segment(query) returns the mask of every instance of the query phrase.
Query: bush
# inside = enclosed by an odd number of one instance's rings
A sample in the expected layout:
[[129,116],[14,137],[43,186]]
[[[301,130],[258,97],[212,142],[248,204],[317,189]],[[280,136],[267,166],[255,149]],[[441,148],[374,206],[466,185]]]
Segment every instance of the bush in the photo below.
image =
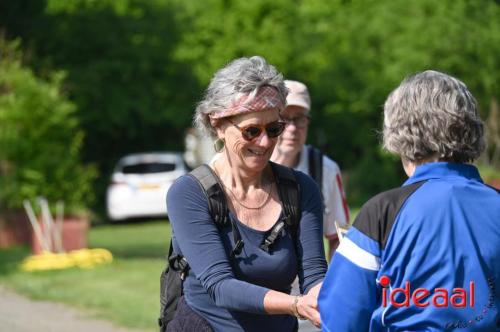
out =
[[78,214],[84,212],[86,207],[93,199],[91,183],[96,176],[95,168],[81,165],[79,154],[84,135],[75,116],[76,107],[62,93],[62,81],[64,77],[62,72],[53,73],[47,81],[37,78],[31,70],[22,66],[20,53],[16,42],[11,43],[0,40],[0,209],[22,209],[23,199],[33,199],[39,196],[44,196],[52,203],[62,199],[65,203],[67,214]]

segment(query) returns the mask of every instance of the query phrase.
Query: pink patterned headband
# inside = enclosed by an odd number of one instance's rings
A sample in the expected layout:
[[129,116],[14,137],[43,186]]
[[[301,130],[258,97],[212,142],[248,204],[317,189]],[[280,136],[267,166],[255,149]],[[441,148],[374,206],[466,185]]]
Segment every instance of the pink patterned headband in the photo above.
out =
[[284,107],[284,102],[279,98],[279,94],[276,88],[269,86],[264,86],[259,89],[257,94],[253,98],[249,100],[249,95],[244,95],[236,102],[231,106],[224,110],[219,112],[209,114],[211,119],[218,119],[251,112],[263,111],[269,109],[277,108],[281,111]]

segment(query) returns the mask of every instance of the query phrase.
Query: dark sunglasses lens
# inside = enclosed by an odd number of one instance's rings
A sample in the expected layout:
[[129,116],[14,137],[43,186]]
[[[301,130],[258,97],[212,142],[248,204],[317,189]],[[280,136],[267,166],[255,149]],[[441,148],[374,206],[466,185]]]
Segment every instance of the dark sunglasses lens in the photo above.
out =
[[242,133],[244,138],[248,140],[251,140],[261,135],[261,129],[258,127],[252,127],[252,126],[244,129]]
[[279,136],[283,131],[285,127],[285,124],[281,122],[275,122],[277,123],[272,123],[266,126],[266,132],[269,138],[275,138]]
[[306,116],[302,116],[295,119],[295,124],[300,127],[305,127],[307,124],[309,120],[310,119]]

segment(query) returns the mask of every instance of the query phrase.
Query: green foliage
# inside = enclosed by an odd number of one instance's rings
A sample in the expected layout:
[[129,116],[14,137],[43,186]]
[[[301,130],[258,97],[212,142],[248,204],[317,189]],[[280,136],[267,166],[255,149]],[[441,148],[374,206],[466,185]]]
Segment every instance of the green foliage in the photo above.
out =
[[441,1],[425,0],[414,2],[399,0],[320,1],[315,0],[288,2],[211,0],[209,5],[193,1],[184,2],[180,16],[185,29],[175,56],[192,63],[193,71],[203,85],[207,84],[213,72],[232,59],[244,55],[261,54],[278,67],[287,77],[304,81],[310,88],[313,101],[313,119],[309,140],[320,146],[344,168],[349,170],[348,195],[351,202],[359,203],[375,193],[401,183],[405,179],[399,161],[380,153],[377,130],[381,128],[382,106],[387,95],[408,75],[428,69],[444,71],[463,80],[480,102],[483,118],[488,115],[489,106],[499,90],[500,74],[500,6],[491,1]]
[[486,183],[491,183],[493,186],[494,181],[497,186],[500,185],[500,169],[486,166],[480,166],[479,169],[480,174],[482,178]]
[[178,42],[180,32],[174,16],[176,10],[165,1],[148,1],[120,0],[92,1],[88,0],[66,1],[54,0],[48,2],[43,16],[39,18],[35,29],[25,32],[24,38],[35,55],[30,63],[41,76],[47,71],[63,69],[67,74],[65,87],[77,107],[77,115],[86,134],[82,148],[83,160],[96,163],[101,176],[94,185],[101,212],[105,201],[105,190],[111,172],[118,159],[127,153],[160,150],[182,150],[184,131],[190,124],[195,102],[201,93],[188,65],[173,59],[173,53]]
[[232,60],[243,56],[262,55],[271,63],[277,66],[281,72],[285,71],[291,58],[295,56],[293,46],[294,35],[297,12],[295,6],[290,6],[289,0],[279,0],[275,1],[261,0],[248,1],[242,0],[229,1],[221,0],[211,0],[204,2],[178,0],[179,14],[179,22],[184,28],[182,32],[182,40],[176,50],[176,58],[192,63],[193,71],[203,87],[207,85],[214,72]]
[[178,140],[171,140],[181,135],[189,122],[193,99],[192,90],[196,83],[189,75],[190,71],[183,64],[171,60],[171,54],[177,42],[178,34],[170,8],[162,3],[135,1],[51,1],[45,18],[50,39],[38,37],[36,48],[39,55],[43,60],[36,64],[41,69],[47,66],[62,68],[68,71],[68,88],[80,110],[79,116],[87,133],[85,155],[87,159],[114,162],[125,153],[144,149],[181,148]]
[[[103,192],[110,172],[117,158],[126,153],[147,150],[183,149],[181,136],[191,120],[194,107],[214,72],[234,58],[258,54],[265,57],[289,78],[303,81],[310,87],[313,103],[310,141],[320,146],[340,164],[354,182],[347,183],[348,198],[357,202],[404,179],[398,161],[380,153],[377,130],[381,128],[382,106],[388,94],[408,75],[428,69],[444,71],[463,80],[478,100],[483,118],[490,117],[500,90],[500,7],[497,0],[423,0],[409,2],[405,0],[357,0],[353,1],[289,0],[206,0],[102,0],[49,0],[35,4],[26,0],[0,5],[0,22],[8,37],[21,37],[30,57],[30,63],[40,75],[61,68],[68,73],[65,87],[78,108],[77,115],[87,135],[83,142],[83,156],[86,161],[96,162],[102,175],[96,184],[99,200],[104,203]],[[498,168],[500,149],[497,134],[489,136],[489,148],[482,162]],[[368,170],[378,177],[369,185],[361,181]]]
[[79,154],[83,139],[83,133],[78,127],[78,121],[75,115],[75,106],[61,92],[62,72],[55,73],[47,82],[34,76],[30,69],[23,67],[19,61],[20,56],[15,42],[10,44],[0,41],[0,107],[0,209],[22,209],[23,199],[33,199],[39,196],[45,196],[52,204],[61,199],[66,203],[66,212],[73,213],[80,212],[91,202],[92,196],[91,184],[96,174],[93,168],[81,166],[79,158]]

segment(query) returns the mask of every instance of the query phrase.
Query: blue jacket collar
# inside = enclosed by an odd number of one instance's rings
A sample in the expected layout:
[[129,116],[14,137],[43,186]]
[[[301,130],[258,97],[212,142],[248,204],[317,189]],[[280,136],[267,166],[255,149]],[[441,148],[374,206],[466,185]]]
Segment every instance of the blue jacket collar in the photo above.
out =
[[483,182],[476,167],[472,165],[468,164],[444,162],[429,162],[416,167],[414,174],[403,184],[403,186],[422,181],[432,179],[450,177],[459,177],[476,180],[480,182]]

